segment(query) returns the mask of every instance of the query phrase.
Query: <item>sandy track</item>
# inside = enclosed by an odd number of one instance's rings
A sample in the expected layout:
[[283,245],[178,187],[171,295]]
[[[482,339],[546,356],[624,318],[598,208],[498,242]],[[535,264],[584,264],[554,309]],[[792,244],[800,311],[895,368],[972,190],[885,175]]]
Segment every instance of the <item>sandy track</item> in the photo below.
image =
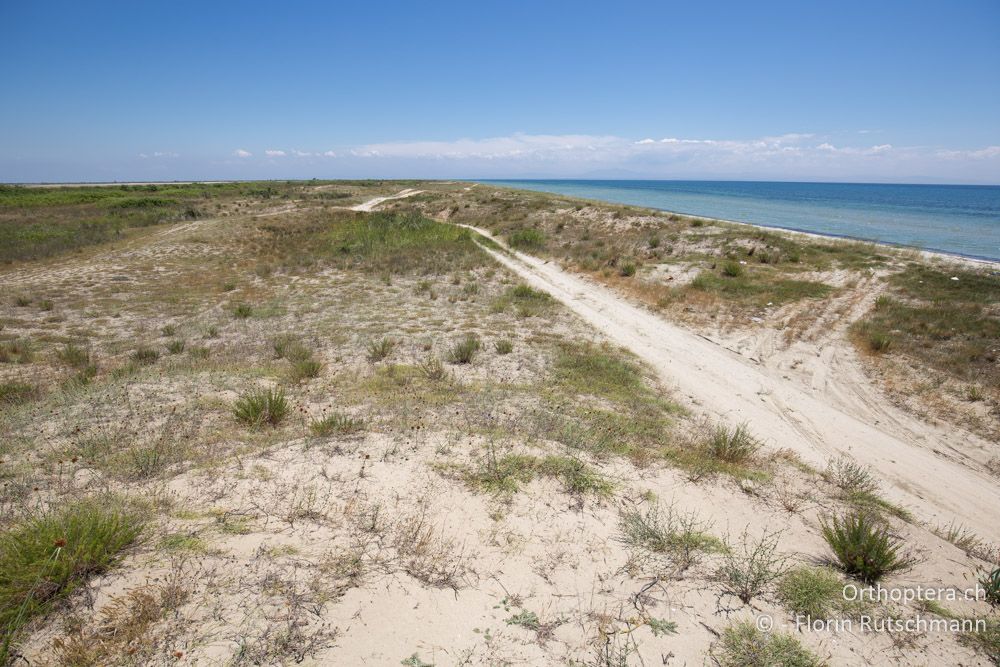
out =
[[[957,522],[965,525],[991,540],[999,537],[996,518],[1000,509],[1000,485],[995,479],[936,453],[934,449],[947,450],[948,444],[912,443],[875,426],[890,411],[894,422],[909,425],[908,432],[934,434],[934,429],[902,411],[883,407],[848,412],[816,395],[811,394],[774,371],[674,325],[626,300],[604,287],[568,273],[551,263],[513,251],[506,253],[484,248],[488,253],[536,288],[544,289],[617,344],[622,345],[647,362],[697,410],[732,423],[747,422],[754,433],[765,438],[772,447],[791,449],[812,465],[823,467],[831,457],[844,453],[877,470],[886,483],[885,494],[931,524]],[[474,231],[503,245],[484,230],[471,227]],[[866,387],[858,387],[861,396],[866,396]]]
[[423,192],[422,190],[410,189],[405,189],[394,195],[378,197],[372,199],[352,207],[350,210],[368,212],[373,211],[375,207],[386,201],[409,197]]

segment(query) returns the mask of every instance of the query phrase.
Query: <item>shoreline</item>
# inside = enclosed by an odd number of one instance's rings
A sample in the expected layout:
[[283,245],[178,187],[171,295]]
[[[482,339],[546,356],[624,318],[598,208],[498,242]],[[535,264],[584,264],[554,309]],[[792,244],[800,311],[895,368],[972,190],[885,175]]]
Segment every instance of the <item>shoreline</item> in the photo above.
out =
[[967,264],[979,267],[992,267],[1000,269],[1000,259],[954,253],[937,249],[930,249],[885,241],[828,233],[823,233],[792,228],[699,215],[645,205],[629,204],[564,194],[547,190],[539,190],[519,188],[488,181],[469,181],[474,183],[524,192],[547,194],[582,201],[614,206],[625,206],[637,209],[643,209],[680,216],[689,219],[698,219],[711,222],[750,227],[771,231],[809,237],[822,240],[872,244],[894,250],[916,252],[926,259],[932,260],[936,259],[961,264]]

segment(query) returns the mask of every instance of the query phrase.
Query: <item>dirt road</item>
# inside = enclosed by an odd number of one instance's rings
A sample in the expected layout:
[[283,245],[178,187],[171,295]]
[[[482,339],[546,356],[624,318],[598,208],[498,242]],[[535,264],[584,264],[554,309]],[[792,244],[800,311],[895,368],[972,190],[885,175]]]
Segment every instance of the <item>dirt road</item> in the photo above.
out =
[[[694,409],[732,424],[744,422],[771,447],[792,449],[809,463],[822,468],[830,458],[844,453],[875,469],[885,484],[884,494],[930,524],[962,523],[992,541],[1000,537],[996,519],[1000,511],[1000,485],[995,479],[936,452],[949,450],[947,442],[935,447],[935,428],[892,406],[853,407],[850,413],[781,377],[778,373],[670,323],[604,287],[564,271],[556,265],[509,249],[506,253],[484,248],[489,254],[534,287],[545,290],[618,345],[622,345],[651,365]],[[896,436],[901,432],[924,434],[921,444]],[[888,432],[876,424],[885,421],[892,423],[895,432]],[[485,229],[469,228],[501,244]],[[869,387],[857,386],[859,395],[870,395]]]

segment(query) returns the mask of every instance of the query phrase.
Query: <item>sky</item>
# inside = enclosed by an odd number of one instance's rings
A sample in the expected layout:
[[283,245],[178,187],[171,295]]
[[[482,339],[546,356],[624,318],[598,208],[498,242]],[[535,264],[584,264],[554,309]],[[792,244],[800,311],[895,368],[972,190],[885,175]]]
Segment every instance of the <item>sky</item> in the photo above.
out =
[[631,178],[974,183],[1000,184],[1000,4],[997,0],[785,2],[467,2],[252,2],[0,0],[0,182],[295,178]]

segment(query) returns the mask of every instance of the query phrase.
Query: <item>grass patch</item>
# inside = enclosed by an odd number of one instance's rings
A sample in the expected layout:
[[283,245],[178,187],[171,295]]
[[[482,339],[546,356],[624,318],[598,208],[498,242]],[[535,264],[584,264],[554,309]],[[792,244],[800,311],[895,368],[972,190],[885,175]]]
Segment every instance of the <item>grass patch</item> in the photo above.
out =
[[752,271],[746,271],[744,266],[734,262],[727,262],[722,268],[723,276],[710,271],[701,271],[685,289],[707,292],[729,301],[746,306],[763,307],[769,304],[777,306],[806,299],[817,299],[827,297],[833,290],[831,286],[818,282],[785,278],[779,273],[760,267]]
[[889,293],[878,299],[873,309],[853,327],[855,341],[861,346],[877,352],[889,352],[909,357],[961,381],[995,389],[1000,388],[1000,366],[997,362],[998,349],[996,343],[1000,336],[1000,314],[994,306],[1000,301],[1000,278],[985,271],[953,270],[944,271],[930,267],[913,264],[889,278]]
[[448,360],[454,364],[470,364],[474,357],[481,347],[479,339],[474,334],[469,334],[453,345],[448,354]]
[[18,338],[0,342],[0,363],[10,363],[25,364],[30,363],[34,358],[34,345],[30,339]]
[[837,572],[827,567],[799,566],[788,571],[781,579],[777,586],[777,597],[784,607],[794,614],[799,614],[812,619],[831,619],[845,615],[856,616],[860,611],[859,603],[845,600],[843,591],[844,584]]
[[755,456],[762,446],[759,440],[752,436],[746,424],[741,424],[732,429],[720,424],[713,428],[706,443],[706,449],[711,456],[721,461],[732,464],[741,464],[745,463]]
[[72,368],[83,368],[91,364],[91,355],[89,350],[71,343],[68,343],[56,353],[57,358],[63,363]]
[[69,595],[91,577],[107,571],[120,557],[121,552],[138,538],[144,528],[144,519],[135,511],[118,502],[106,498],[83,500],[31,519],[0,535],[0,628],[4,629],[5,640],[0,649],[0,664],[6,664],[13,640],[20,629],[34,618],[47,613],[55,603]]
[[515,249],[532,251],[535,250],[540,250],[544,248],[546,239],[545,234],[541,230],[528,228],[515,230],[508,235],[508,245]]
[[153,365],[159,358],[159,352],[152,348],[144,346],[136,349],[130,356],[130,360],[137,365]]
[[514,344],[512,340],[508,338],[506,338],[495,341],[494,346],[495,351],[500,355],[506,355],[512,353],[514,348]]
[[589,344],[563,344],[558,350],[554,367],[556,381],[565,389],[576,394],[587,394],[614,399],[626,400],[641,392],[644,388],[642,372],[638,366],[607,346],[597,346]]
[[593,494],[599,496],[607,496],[613,488],[610,482],[582,461],[573,457],[552,455],[540,458],[531,455],[509,454],[500,456],[495,447],[490,446],[475,470],[464,470],[464,479],[472,486],[492,493],[503,494],[512,494],[518,491],[521,485],[528,483],[539,476],[561,479],[566,491],[575,495]]
[[32,385],[18,381],[6,381],[0,383],[0,405],[17,405],[25,403],[35,398],[38,394],[37,388]]
[[258,428],[265,425],[276,426],[282,422],[291,410],[283,390],[279,388],[253,390],[243,394],[237,401],[233,410],[236,421],[252,428]]
[[364,428],[365,424],[364,420],[352,417],[339,413],[331,413],[320,418],[310,421],[309,427],[311,432],[318,437],[326,437],[334,435],[343,435],[355,433],[360,431]]
[[509,308],[514,307],[518,316],[522,318],[537,316],[545,312],[553,303],[552,297],[548,294],[524,284],[520,284],[508,289],[490,305],[493,313],[506,312]]
[[723,633],[719,642],[713,649],[713,656],[721,667],[822,667],[825,663],[817,656],[803,646],[798,639],[789,634],[778,632],[766,633],[756,628],[753,621],[740,621],[729,626]]
[[[435,222],[416,213],[384,213],[336,214],[327,237],[335,260],[341,263],[371,272],[386,273],[444,273],[458,269],[470,269],[481,260],[482,252],[476,245],[469,230],[453,225]],[[434,262],[426,261],[433,256]]]

